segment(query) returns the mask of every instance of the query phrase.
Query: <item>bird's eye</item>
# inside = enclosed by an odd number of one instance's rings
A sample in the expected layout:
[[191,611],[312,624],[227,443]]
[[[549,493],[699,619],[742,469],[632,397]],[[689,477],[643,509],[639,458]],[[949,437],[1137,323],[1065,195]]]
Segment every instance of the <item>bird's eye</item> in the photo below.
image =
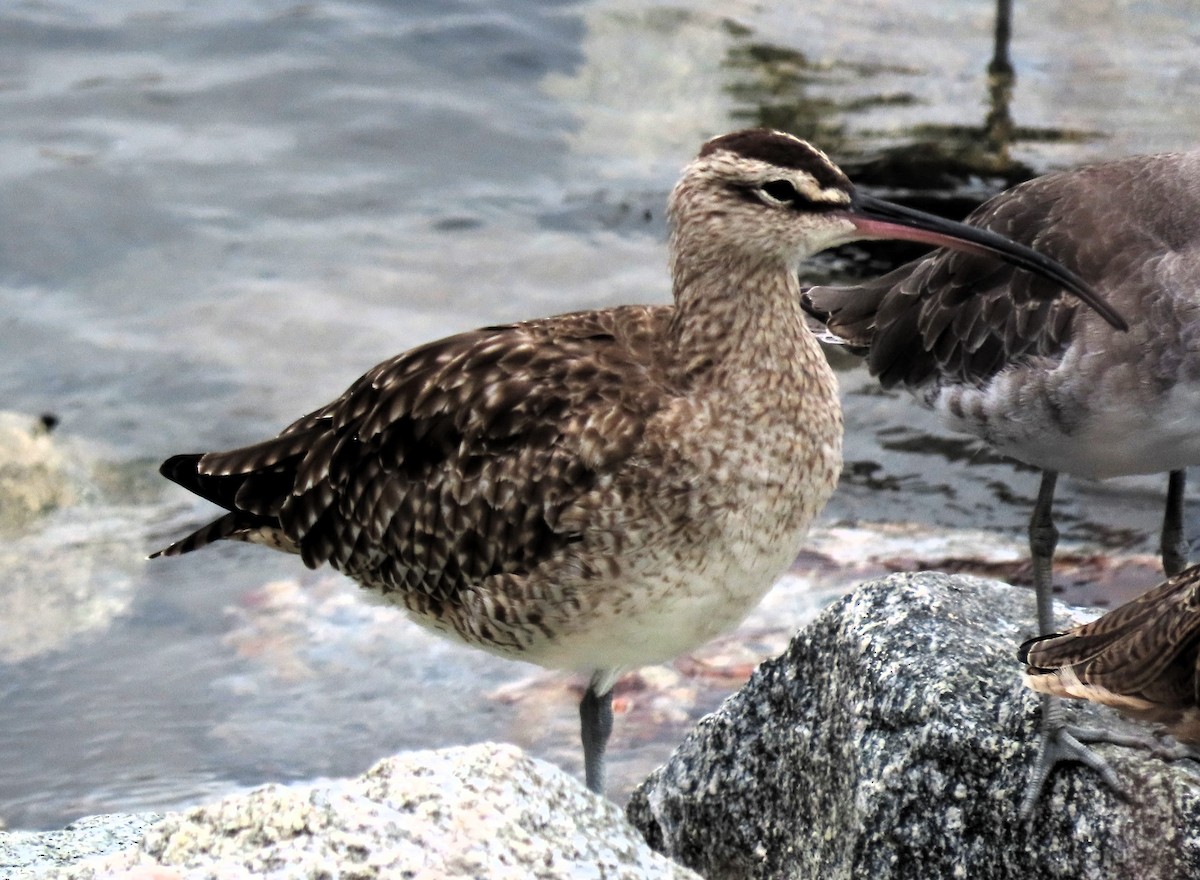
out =
[[799,194],[794,186],[790,181],[783,179],[778,179],[766,183],[761,186],[761,192],[772,201],[783,204],[793,203],[799,199]]

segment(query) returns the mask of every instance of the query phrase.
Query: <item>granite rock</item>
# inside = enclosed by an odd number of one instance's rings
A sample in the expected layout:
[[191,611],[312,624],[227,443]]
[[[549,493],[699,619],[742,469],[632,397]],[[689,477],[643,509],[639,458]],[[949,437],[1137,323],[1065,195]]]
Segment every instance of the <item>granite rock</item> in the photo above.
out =
[[602,880],[685,880],[696,876],[650,850],[614,805],[592,794],[558,768],[528,757],[514,746],[486,745],[407,753],[382,761],[358,779],[303,786],[271,785],[172,815],[147,829],[135,847],[36,876],[50,880],[209,878],[411,878],[489,878],[493,880],[551,880],[571,878]]
[[56,867],[69,866],[95,856],[116,852],[136,845],[147,828],[163,818],[160,814],[111,814],[81,818],[60,830],[42,832],[30,831],[0,832],[0,876],[9,880],[23,880],[43,876]]
[[[1018,806],[1031,774],[1038,721],[1038,699],[1021,684],[1015,648],[1033,629],[1033,593],[974,578],[920,573],[891,576],[865,585],[835,604],[793,640],[785,654],[762,665],[747,685],[693,731],[665,766],[654,772],[633,795],[627,814],[654,847],[711,880],[797,877],[846,878],[1117,878],[1176,880],[1200,877],[1200,781],[1187,761],[1170,765],[1141,751],[1098,745],[1129,790],[1127,802],[1105,789],[1092,771],[1072,764],[1056,770],[1029,823],[1018,818]],[[1122,724],[1110,710],[1072,701],[1068,718]]]

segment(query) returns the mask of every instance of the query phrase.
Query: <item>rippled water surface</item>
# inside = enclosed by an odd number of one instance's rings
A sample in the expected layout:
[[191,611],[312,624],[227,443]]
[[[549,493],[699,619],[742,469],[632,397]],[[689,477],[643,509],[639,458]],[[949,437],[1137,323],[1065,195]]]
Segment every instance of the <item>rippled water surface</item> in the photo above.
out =
[[[254,547],[219,547],[185,560],[146,561],[143,556],[212,513],[155,475],[167,454],[253,442],[329,398],[376,361],[427,339],[474,326],[585,307],[667,300],[662,206],[677,171],[705,137],[748,123],[781,125],[817,141],[869,186],[887,194],[963,209],[1008,181],[1056,166],[1136,152],[1193,146],[1200,123],[1200,29],[1191,0],[1016,5],[1011,102],[987,80],[993,12],[988,2],[845,0],[836,3],[568,2],[71,2],[6,2],[0,13],[0,409],[58,417],[53,438],[66,455],[70,500],[51,513],[0,533],[0,818],[13,827],[50,827],[85,813],[176,805],[245,784],[356,772],[390,751],[490,738],[515,739],[565,764],[575,760],[573,697],[564,683],[543,708],[511,689],[533,671],[439,642],[387,610],[363,603],[342,580]],[[909,521],[1020,534],[1037,478],[944,434],[930,418],[846,367],[847,474],[824,523]],[[1060,506],[1067,536],[1114,549],[1149,549],[1165,477],[1093,485],[1065,481]],[[853,248],[817,264],[814,277],[875,269],[887,255]],[[554,743],[530,731],[553,718]]]

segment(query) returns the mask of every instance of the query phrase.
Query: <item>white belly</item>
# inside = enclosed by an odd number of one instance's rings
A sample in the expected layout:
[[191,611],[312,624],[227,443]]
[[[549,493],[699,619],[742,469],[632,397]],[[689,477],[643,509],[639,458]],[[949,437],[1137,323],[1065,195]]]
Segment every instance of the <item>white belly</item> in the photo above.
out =
[[951,429],[980,437],[1002,454],[1039,468],[1093,479],[1176,470],[1200,463],[1200,383],[1184,380],[1163,394],[1145,387],[1127,370],[1063,380],[1058,373],[1032,376],[1021,369],[1002,374],[981,389],[945,386],[926,401]]

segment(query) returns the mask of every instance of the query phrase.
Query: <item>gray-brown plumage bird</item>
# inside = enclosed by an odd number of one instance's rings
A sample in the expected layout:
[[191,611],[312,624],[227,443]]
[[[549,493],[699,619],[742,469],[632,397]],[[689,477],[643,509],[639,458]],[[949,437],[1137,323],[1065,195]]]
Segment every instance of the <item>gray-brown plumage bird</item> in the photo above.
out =
[[336,400],[293,423],[274,439],[228,452],[174,456],[162,465],[164,475],[229,512],[160,553],[174,556],[226,538],[297,552],[309,568],[328,563],[428,627],[476,647],[551,667],[589,671],[592,677],[580,707],[587,783],[596,792],[603,788],[602,755],[611,726],[611,688],[620,670],[665,660],[706,641],[740,621],[793,559],[804,535],[835,486],[840,471],[842,424],[835,379],[801,314],[797,267],[811,253],[858,238],[908,238],[987,252],[1048,276],[1112,315],[1084,284],[1035,252],[998,237],[861,195],[822,152],[787,134],[753,129],[710,140],[685,170],[669,201],[674,304],[576,313],[468,332],[417,348],[374,367]]
[[[953,430],[977,436],[1003,454],[1043,470],[1029,529],[1041,634],[1053,632],[1051,565],[1058,534],[1050,514],[1058,472],[1096,479],[1129,474],[1171,472],[1160,546],[1167,575],[1181,571],[1188,557],[1182,522],[1184,468],[1200,460],[1200,151],[1134,157],[1046,175],[993,197],[965,220],[1040,250],[1082,277],[1134,323],[1127,333],[1081,307],[1051,280],[968,254],[939,252],[905,265],[878,279],[847,288],[813,288],[805,293],[805,308],[835,336],[866,354],[868,368],[886,387],[906,387]],[[1053,765],[1066,758],[1087,762],[1113,782],[1112,770],[1073,736],[1048,698],[1043,701],[1043,745],[1022,812],[1028,814]]]
[[1062,632],[1030,639],[1021,646],[1018,657],[1026,665],[1025,682],[1033,690],[1062,697],[1080,698],[1110,706],[1132,717],[1160,724],[1182,742],[1200,746],[1200,566],[1192,566],[1141,596],[1091,622]]

